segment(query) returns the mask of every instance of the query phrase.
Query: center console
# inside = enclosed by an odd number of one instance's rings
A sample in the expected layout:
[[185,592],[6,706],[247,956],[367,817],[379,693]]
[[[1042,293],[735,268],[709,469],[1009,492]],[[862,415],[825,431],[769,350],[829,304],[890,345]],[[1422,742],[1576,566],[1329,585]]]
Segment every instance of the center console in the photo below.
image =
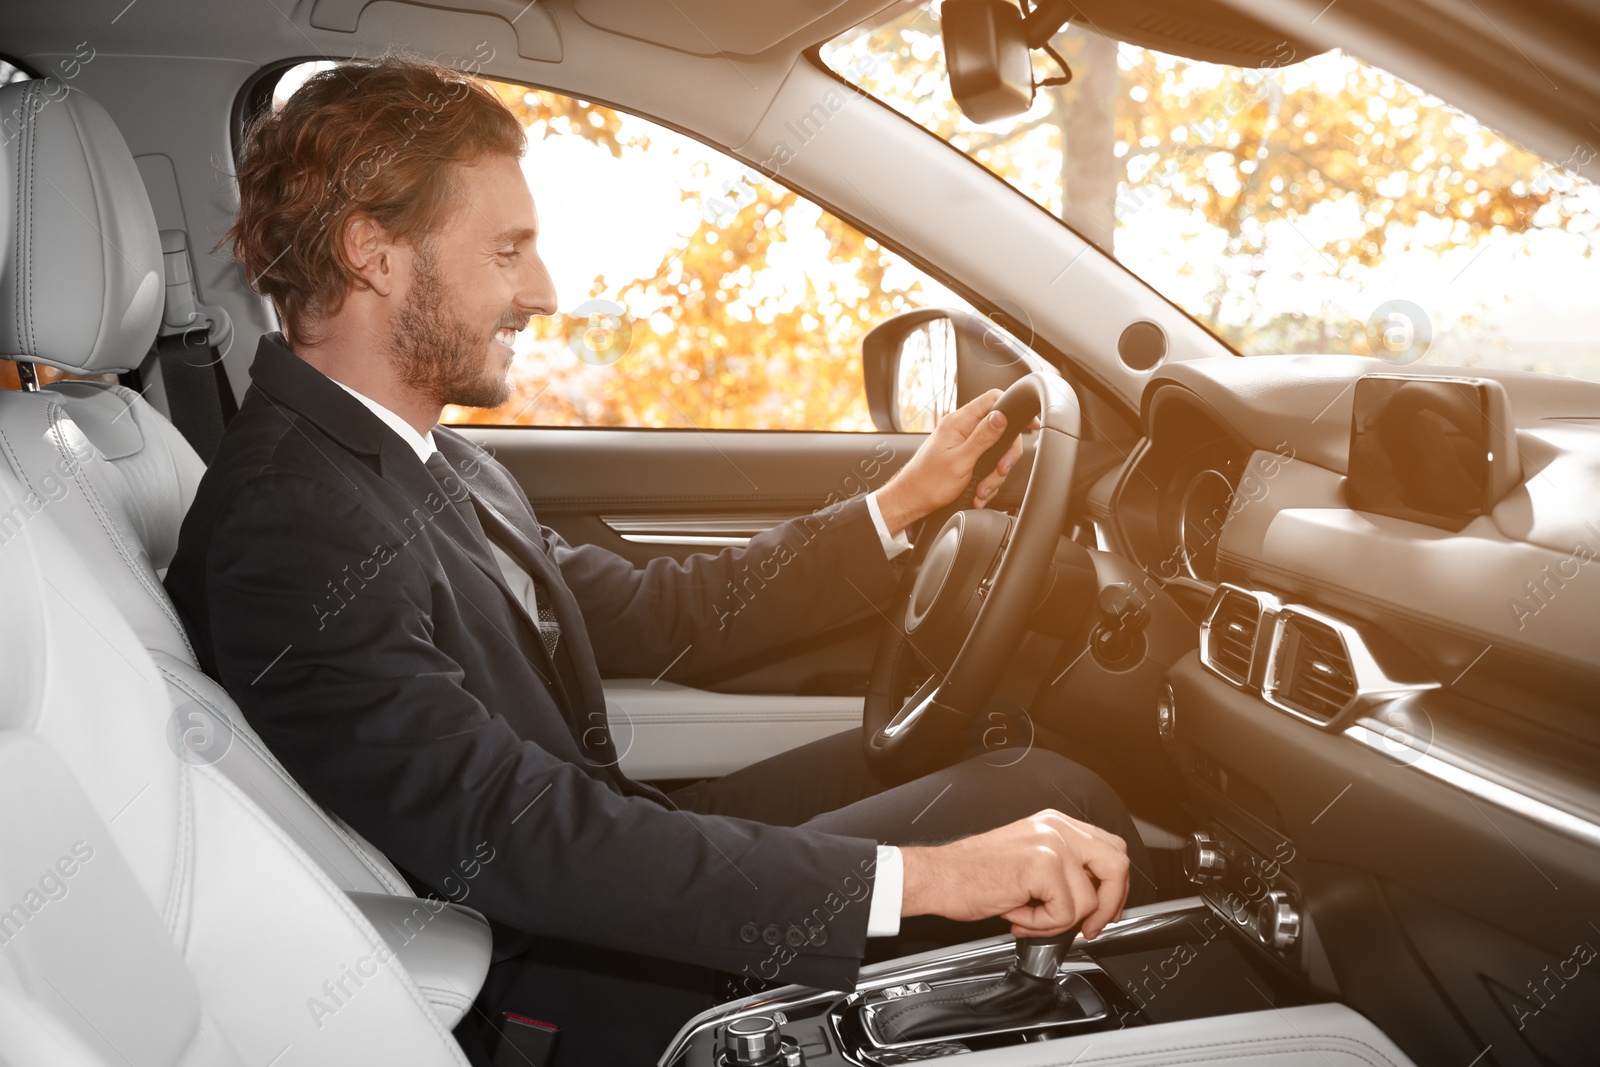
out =
[[[1067,1063],[1095,1048],[1082,1063],[1094,1062],[1109,1050],[1149,1057],[1148,1063],[1229,1062],[1225,1049],[1238,1045],[1239,1062],[1259,1063],[1262,1052],[1279,1042],[1286,1051],[1315,1052],[1342,1066],[1338,1050],[1359,1049],[1360,1063],[1405,1066],[1410,1061],[1364,1018],[1337,1004],[1307,1004],[1303,986],[1287,981],[1260,947],[1253,930],[1229,917],[1227,933],[1210,898],[1190,897],[1129,911],[1094,940],[994,938],[864,967],[853,991],[823,991],[790,986],[738,1000],[703,1013],[686,1024],[658,1062],[662,1067],[882,1067],[962,1056],[961,1064]],[[1062,1058],[1036,1058],[1042,1046],[1060,1046]],[[1239,861],[1222,845],[1223,864]]]

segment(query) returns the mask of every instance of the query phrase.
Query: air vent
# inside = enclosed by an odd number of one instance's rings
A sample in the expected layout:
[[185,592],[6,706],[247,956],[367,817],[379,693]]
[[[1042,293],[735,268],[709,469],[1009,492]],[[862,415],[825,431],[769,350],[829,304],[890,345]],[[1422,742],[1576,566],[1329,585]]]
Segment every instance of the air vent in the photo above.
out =
[[1202,627],[1201,638],[1201,659],[1203,664],[1224,679],[1241,687],[1248,683],[1262,611],[1261,603],[1255,595],[1235,587],[1225,585],[1219,589]]
[[1263,695],[1271,704],[1323,725],[1333,721],[1356,697],[1358,689],[1349,651],[1342,635],[1334,626],[1288,608],[1279,618],[1274,631]]

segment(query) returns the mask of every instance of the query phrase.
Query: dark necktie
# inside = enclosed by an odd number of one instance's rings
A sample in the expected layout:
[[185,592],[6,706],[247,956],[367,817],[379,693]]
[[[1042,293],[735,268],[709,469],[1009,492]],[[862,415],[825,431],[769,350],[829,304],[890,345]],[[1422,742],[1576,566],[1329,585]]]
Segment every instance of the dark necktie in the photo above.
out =
[[[455,473],[442,453],[435,451],[426,459],[426,466],[444,494],[467,525],[486,546],[490,543],[477,514],[471,495],[464,481]],[[559,643],[561,629],[549,594],[530,573],[529,578],[534,587],[535,617],[540,639],[552,663],[556,662],[556,650]]]

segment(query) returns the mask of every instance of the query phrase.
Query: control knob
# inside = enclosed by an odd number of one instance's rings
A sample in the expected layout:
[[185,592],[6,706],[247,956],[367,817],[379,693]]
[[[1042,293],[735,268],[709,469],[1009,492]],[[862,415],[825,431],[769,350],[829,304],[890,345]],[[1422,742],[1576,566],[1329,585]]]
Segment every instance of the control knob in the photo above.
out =
[[765,1067],[780,1063],[781,1036],[776,1020],[767,1015],[757,1015],[731,1021],[726,1025],[725,1034],[728,1045],[729,1063],[734,1067]]
[[1299,913],[1288,894],[1282,890],[1273,889],[1258,903],[1256,929],[1257,935],[1262,944],[1273,949],[1284,950],[1292,947],[1300,935],[1301,919]]
[[1226,870],[1227,858],[1211,835],[1202,830],[1191,833],[1182,853],[1182,865],[1185,876],[1194,883],[1201,884],[1216,881]]

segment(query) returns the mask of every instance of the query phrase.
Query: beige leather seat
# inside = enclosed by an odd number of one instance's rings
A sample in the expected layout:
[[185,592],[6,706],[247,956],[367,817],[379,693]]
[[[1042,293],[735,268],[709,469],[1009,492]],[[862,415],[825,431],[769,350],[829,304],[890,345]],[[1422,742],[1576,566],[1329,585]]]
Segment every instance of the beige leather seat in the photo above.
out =
[[[369,911],[391,935],[448,1027],[464,1014],[482,984],[490,959],[490,931],[478,912],[454,905],[421,936],[398,935],[418,903],[403,877],[380,852],[309,798],[259,740],[227,694],[198,668],[177,613],[160,584],[205,465],[163,415],[131,390],[101,383],[61,382],[32,393],[0,392],[0,476],[15,476],[21,497],[0,514],[0,539],[35,512],[46,508],[80,560],[76,567],[100,588],[113,613],[127,622],[158,670],[173,716],[170,728],[191,748],[191,758],[212,762]],[[86,374],[127,371],[141,363],[158,330],[164,292],[160,243],[154,217],[132,155],[101,106],[76,90],[51,100],[41,82],[23,82],[0,88],[0,114],[14,116],[19,129],[0,148],[0,177],[10,209],[0,219],[0,354]]]
[[172,713],[161,672],[94,576],[73,553],[49,509],[33,509],[13,479],[0,477],[0,513],[23,517],[0,536],[0,676],[6,685],[0,703],[0,1062],[20,1067],[52,1064],[231,1065],[465,1064],[455,1041],[381,935],[329,876],[221,771],[167,744]]

